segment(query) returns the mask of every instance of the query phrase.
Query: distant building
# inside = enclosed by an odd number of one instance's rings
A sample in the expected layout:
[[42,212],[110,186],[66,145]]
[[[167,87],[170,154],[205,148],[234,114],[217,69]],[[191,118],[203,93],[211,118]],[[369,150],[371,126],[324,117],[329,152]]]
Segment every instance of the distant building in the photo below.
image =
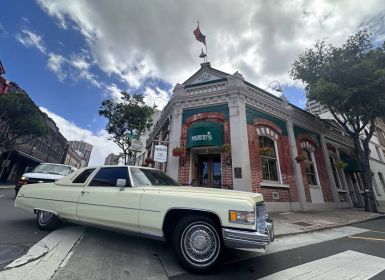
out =
[[[42,162],[56,163],[60,163],[64,154],[67,141],[65,137],[60,132],[54,121],[46,114],[42,112],[42,114],[48,127],[48,134],[44,137],[37,138],[32,141],[25,144],[16,145],[11,151],[7,151],[0,155],[0,183],[7,183],[12,184],[16,182],[20,177],[24,173],[29,169],[37,165]],[[12,91],[8,91],[4,94],[24,93],[22,94],[29,95],[15,83],[10,83]]]
[[62,163],[65,164],[69,165],[76,168],[81,168],[82,166],[82,159],[78,153],[74,150],[72,146],[67,143],[66,148],[64,154],[62,158]]
[[105,159],[105,160],[104,164],[107,165],[117,165],[119,164],[119,160],[122,155],[121,154],[117,155],[116,155],[112,153],[110,153]]
[[93,147],[92,145],[83,141],[68,141],[69,145],[78,153],[81,158],[82,162],[82,165],[80,166],[84,167],[88,166],[89,161],[90,157]]
[[319,101],[312,100],[308,100],[306,103],[305,110],[306,111],[315,115],[319,115],[329,111],[327,107],[323,105],[321,105]]

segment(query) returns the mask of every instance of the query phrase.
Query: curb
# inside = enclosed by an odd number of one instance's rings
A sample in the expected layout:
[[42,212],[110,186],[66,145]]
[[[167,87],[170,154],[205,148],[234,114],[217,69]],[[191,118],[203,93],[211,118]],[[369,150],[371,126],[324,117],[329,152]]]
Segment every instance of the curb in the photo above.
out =
[[385,219],[385,217],[384,213],[382,213],[378,212],[383,215],[381,216],[375,217],[352,222],[345,223],[337,225],[326,226],[321,228],[305,230],[300,232],[287,233],[279,234],[275,234],[275,238],[297,235],[305,233],[309,233],[319,231],[335,228],[342,227],[350,225],[352,225],[364,222],[378,220]]

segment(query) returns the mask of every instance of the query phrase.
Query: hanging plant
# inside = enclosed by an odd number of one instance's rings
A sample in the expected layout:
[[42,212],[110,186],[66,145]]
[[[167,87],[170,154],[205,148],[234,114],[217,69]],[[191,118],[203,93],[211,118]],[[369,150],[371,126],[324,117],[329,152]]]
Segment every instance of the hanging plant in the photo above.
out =
[[272,155],[273,151],[273,148],[269,147],[261,147],[260,146],[259,151],[260,154],[265,156]]
[[307,158],[303,155],[298,155],[295,159],[297,163],[299,163],[305,160]]
[[185,153],[185,149],[180,147],[177,147],[173,149],[172,152],[173,156],[178,157],[180,157],[184,155]]
[[227,153],[231,151],[231,144],[224,144],[220,146],[220,149],[221,153]]
[[345,169],[348,165],[347,163],[341,160],[342,161],[337,161],[335,164],[336,168],[341,169]]
[[154,164],[154,160],[151,158],[146,158],[145,160],[145,164],[148,166]]

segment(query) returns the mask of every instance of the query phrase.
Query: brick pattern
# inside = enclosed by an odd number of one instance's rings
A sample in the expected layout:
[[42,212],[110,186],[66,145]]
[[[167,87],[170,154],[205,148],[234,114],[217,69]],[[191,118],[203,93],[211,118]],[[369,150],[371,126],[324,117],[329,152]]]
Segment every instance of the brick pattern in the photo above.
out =
[[[247,125],[248,133],[249,152],[252,183],[252,188],[253,192],[258,192],[263,194],[265,201],[270,202],[298,202],[298,195],[294,171],[292,164],[289,141],[288,137],[281,134],[281,130],[276,125],[270,121],[262,119],[257,119],[253,122],[255,125]],[[277,143],[277,153],[279,158],[281,174],[283,184],[290,185],[289,189],[284,189],[261,187],[262,177],[262,168],[259,153],[259,149],[258,136],[256,132],[256,127],[264,127],[262,126],[268,127],[276,132],[279,136]],[[279,192],[279,199],[273,199],[273,192]]]
[[[207,120],[207,121],[223,123],[224,127],[224,144],[231,144],[230,137],[230,126],[229,121],[225,120],[223,113],[211,112],[205,112],[196,114],[188,118],[182,126],[182,132],[180,146],[185,148],[187,145],[188,129],[190,125],[197,121]],[[231,189],[233,188],[232,170],[231,159],[231,152],[221,153],[221,162],[222,176],[221,181],[222,188]],[[185,156],[180,158],[179,163],[179,167],[178,180],[180,184],[186,185],[190,184],[189,180],[190,176],[190,163],[191,151],[187,150]]]
[[[301,146],[301,142],[305,141],[309,141],[315,148],[314,155],[319,179],[325,203],[326,202],[333,202],[331,186],[327,172],[327,169],[321,146],[316,143],[313,138],[302,134],[298,136],[296,142],[299,155],[302,154],[303,150]],[[311,198],[309,184],[307,177],[305,174],[305,163],[300,161],[301,170],[304,186],[306,198],[306,201],[310,203],[311,202]]]

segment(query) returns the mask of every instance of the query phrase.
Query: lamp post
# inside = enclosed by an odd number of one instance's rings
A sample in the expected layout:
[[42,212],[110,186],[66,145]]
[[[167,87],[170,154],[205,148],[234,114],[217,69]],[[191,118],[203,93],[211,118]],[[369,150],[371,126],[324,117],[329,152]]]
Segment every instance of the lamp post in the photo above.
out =
[[164,98],[160,96],[157,96],[154,100],[153,107],[154,109],[156,105],[155,102],[157,99],[161,99],[166,102],[167,102],[169,101]]
[[[283,89],[280,84],[277,80],[275,80],[271,82],[264,90],[268,90],[266,89],[270,88],[275,91],[280,93],[282,97],[283,95]],[[274,87],[272,86],[275,82],[276,86]]]

